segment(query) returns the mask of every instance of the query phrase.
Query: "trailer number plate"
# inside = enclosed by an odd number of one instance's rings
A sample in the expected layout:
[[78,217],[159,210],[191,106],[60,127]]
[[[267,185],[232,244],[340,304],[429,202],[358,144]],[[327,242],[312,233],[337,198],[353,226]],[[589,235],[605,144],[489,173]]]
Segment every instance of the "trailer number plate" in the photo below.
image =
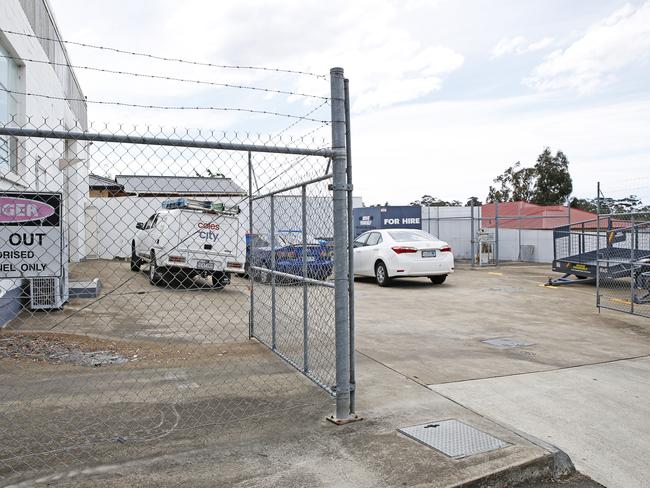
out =
[[214,263],[208,260],[197,260],[197,268],[200,269],[209,270],[213,270],[214,268]]

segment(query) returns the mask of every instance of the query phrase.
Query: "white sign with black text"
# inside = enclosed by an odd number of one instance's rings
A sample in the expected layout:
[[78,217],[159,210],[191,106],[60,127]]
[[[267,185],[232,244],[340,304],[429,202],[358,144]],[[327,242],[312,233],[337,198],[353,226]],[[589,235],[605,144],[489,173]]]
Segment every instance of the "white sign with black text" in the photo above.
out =
[[0,192],[0,242],[2,246],[0,250],[0,278],[29,278],[42,276],[60,277],[62,273],[62,248],[63,240],[61,216],[61,193]]

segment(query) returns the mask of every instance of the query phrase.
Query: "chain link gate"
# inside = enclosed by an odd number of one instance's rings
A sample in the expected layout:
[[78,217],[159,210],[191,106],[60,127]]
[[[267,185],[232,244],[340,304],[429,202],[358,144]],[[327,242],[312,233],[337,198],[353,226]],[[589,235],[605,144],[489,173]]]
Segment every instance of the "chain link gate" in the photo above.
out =
[[[349,247],[351,186],[344,72],[336,68],[331,71],[332,145],[308,134],[283,145],[281,138],[185,130],[163,131],[75,130],[44,122],[0,127],[0,138],[24,171],[24,177],[0,195],[0,225],[2,234],[2,317],[9,317],[0,332],[0,479],[10,483],[88,465],[117,462],[147,453],[157,441],[185,433],[300,407],[305,397],[318,406],[336,398],[336,410],[331,419],[339,423],[354,419],[353,325]],[[49,162],[58,170],[41,173]]]
[[597,231],[599,247],[596,259],[597,279],[597,307],[623,312],[650,318],[650,212],[642,211],[638,212],[600,214]]

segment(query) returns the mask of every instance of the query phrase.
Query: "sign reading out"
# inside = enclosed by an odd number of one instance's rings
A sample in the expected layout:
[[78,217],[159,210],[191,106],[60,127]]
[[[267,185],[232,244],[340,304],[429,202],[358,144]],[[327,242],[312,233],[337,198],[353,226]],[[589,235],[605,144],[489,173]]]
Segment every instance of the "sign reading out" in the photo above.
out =
[[61,217],[61,193],[0,192],[0,241],[2,245],[0,249],[0,278],[28,278],[41,276],[60,277],[62,272],[63,249]]

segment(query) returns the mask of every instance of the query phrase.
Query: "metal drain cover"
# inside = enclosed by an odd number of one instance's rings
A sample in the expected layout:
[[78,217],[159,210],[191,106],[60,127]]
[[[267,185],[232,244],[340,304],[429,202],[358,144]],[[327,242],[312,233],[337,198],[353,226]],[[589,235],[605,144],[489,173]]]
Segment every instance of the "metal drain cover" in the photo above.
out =
[[480,342],[493,346],[500,348],[511,348],[532,346],[536,344],[505,337],[500,338],[496,338],[483,340]]
[[509,444],[493,436],[454,419],[437,421],[410,427],[399,429],[400,432],[411,438],[437,450],[454,459],[460,459],[477,454],[491,451],[505,447]]

